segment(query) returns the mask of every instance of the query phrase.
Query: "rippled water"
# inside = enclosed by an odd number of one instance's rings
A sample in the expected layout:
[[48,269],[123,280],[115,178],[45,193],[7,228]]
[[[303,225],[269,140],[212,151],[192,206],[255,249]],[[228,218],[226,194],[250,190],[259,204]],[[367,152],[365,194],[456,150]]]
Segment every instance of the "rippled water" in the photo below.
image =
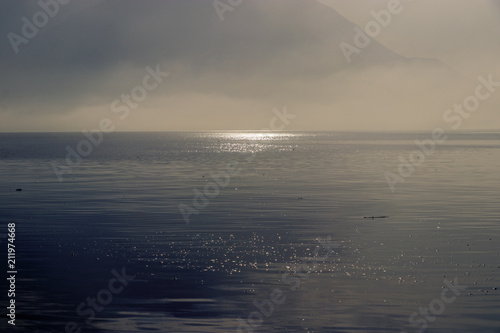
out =
[[[398,173],[399,155],[407,159],[417,147],[413,140],[429,138],[429,133],[314,133],[205,132],[199,133],[108,133],[103,142],[59,181],[51,164],[55,161],[64,166],[67,144],[75,150],[83,134],[0,134],[0,208],[2,244],[6,242],[7,222],[16,222],[17,279],[16,288],[16,327],[9,330],[21,332],[65,332],[68,321],[79,325],[81,332],[235,332],[307,332],[416,332],[426,323],[426,332],[500,332],[500,284],[499,133],[454,133],[429,156],[422,155],[413,173],[391,191],[383,173]],[[86,298],[104,297],[114,270],[136,276],[90,319]],[[439,302],[445,281],[455,280],[468,287],[449,303]],[[197,194],[208,190],[212,197],[196,202],[198,208],[187,225],[178,205],[192,206]],[[416,315],[413,327],[408,317],[431,304],[445,304],[438,314]],[[227,172],[230,160],[236,172],[216,185],[212,175]],[[320,245],[327,238],[334,246],[328,250]],[[385,218],[364,219],[368,216],[389,216]],[[7,327],[5,315],[0,327]]]

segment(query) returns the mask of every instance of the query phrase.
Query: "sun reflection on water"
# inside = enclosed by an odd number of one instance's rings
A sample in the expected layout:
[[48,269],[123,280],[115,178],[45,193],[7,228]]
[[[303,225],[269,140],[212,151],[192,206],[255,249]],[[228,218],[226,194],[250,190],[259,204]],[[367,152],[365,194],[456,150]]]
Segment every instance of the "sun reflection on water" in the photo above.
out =
[[268,132],[262,131],[229,131],[227,132],[211,132],[203,133],[203,137],[217,138],[221,140],[246,140],[250,141],[271,140],[286,140],[299,135],[300,134],[287,132],[267,131]]
[[211,147],[220,152],[230,152],[255,153],[270,150],[276,150],[280,151],[293,149],[294,144],[283,144],[283,141],[289,141],[300,135],[296,133],[271,131],[273,132],[257,131],[226,131],[222,132],[205,132],[200,134],[200,136],[212,140]]

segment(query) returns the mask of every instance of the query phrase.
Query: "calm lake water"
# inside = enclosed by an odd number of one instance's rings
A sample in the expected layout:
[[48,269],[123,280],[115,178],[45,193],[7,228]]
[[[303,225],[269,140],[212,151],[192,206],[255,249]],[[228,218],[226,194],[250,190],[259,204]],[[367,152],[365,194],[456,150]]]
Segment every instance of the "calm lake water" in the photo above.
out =
[[[398,176],[399,156],[408,159],[413,150],[420,150],[413,141],[428,139],[430,133],[226,132],[194,133],[106,133],[103,142],[58,180],[52,164],[66,165],[66,145],[75,149],[84,137],[81,133],[25,134],[0,134],[0,194],[1,242],[6,261],[7,223],[16,223],[16,327],[10,326],[4,313],[0,328],[13,332],[417,332],[500,332],[500,133],[448,133],[448,139],[428,155],[413,155],[418,166],[391,191],[384,175],[388,171]],[[191,208],[188,225],[178,207]],[[450,290],[450,281],[467,287]],[[115,279],[124,272],[134,279]],[[3,278],[2,295],[9,289]],[[6,314],[6,298],[2,296],[2,306]],[[219,175],[217,184],[212,175]]]

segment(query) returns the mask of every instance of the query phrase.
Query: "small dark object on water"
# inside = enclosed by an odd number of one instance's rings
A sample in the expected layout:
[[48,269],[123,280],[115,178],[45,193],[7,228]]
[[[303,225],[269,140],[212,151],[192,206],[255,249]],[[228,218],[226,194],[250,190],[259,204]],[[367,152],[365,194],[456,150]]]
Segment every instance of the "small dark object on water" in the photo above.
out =
[[368,219],[383,218],[387,218],[390,216],[371,216],[369,217],[363,217],[364,219]]
[[22,189],[18,188],[20,189],[16,189],[16,191],[22,191]]

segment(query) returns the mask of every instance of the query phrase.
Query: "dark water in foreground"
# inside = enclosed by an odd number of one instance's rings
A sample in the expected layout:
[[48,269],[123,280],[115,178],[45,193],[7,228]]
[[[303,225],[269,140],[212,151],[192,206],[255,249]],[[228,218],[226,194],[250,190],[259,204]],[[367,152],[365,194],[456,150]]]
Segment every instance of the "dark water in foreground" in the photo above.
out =
[[[423,156],[414,172],[390,190],[383,173],[398,173],[399,155],[407,159],[416,146],[413,140],[429,138],[427,133],[294,133],[210,132],[202,133],[109,133],[97,148],[59,182],[50,163],[65,164],[66,144],[75,149],[83,134],[0,134],[0,231],[4,273],[7,269],[7,223],[16,223],[16,327],[6,324],[7,285],[2,281],[2,332],[66,332],[67,322],[75,322],[81,332],[238,332],[311,332],[415,332],[426,326],[425,332],[500,332],[500,175],[500,133],[454,133],[429,156]],[[212,197],[197,200],[198,214],[190,215],[190,224],[185,223],[178,204],[193,206],[193,197],[207,189]],[[211,175],[226,172],[230,160],[239,171],[215,183]],[[455,280],[468,287],[452,293],[444,282]],[[124,272],[135,279],[115,279]],[[364,220],[363,216],[390,216]],[[94,308],[86,302],[98,298]],[[319,245],[327,238],[332,246]],[[418,310],[431,307],[427,315]]]

